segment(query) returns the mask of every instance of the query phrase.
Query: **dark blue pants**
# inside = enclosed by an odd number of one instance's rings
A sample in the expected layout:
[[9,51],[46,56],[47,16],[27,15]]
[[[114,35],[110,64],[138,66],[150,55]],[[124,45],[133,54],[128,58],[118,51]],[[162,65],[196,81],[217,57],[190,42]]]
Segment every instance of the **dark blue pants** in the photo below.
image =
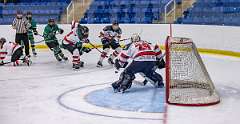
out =
[[103,39],[102,38],[103,49],[110,48],[110,47],[115,50],[116,48],[120,47],[120,44],[115,40],[114,39],[110,41],[111,40]]
[[163,80],[161,75],[155,72],[154,66],[156,66],[156,62],[154,61],[134,61],[125,69],[125,73],[129,75],[131,76],[129,77],[133,77],[136,73],[142,73],[146,75],[146,77],[147,77],[153,81],[156,82],[162,82],[162,80]]

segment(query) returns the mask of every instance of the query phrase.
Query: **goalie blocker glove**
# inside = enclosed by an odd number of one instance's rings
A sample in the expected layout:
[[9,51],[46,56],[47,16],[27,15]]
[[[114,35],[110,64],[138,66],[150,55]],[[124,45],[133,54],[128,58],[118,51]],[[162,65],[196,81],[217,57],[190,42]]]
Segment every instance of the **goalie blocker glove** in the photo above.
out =
[[161,69],[165,68],[165,63],[164,59],[157,59],[156,64],[157,68]]

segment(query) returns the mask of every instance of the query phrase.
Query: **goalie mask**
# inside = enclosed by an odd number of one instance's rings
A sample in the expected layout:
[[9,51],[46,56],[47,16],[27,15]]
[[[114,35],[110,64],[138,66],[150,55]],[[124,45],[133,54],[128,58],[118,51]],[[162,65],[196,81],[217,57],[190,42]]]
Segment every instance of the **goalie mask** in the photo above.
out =
[[137,42],[141,40],[140,36],[137,34],[133,34],[131,37],[131,42]]

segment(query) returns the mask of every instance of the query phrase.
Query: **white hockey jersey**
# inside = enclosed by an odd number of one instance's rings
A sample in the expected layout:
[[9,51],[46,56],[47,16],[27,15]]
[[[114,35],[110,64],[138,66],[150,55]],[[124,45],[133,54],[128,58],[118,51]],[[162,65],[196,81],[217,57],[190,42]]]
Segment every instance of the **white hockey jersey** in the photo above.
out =
[[15,43],[10,42],[6,42],[6,44],[5,42],[2,48],[0,48],[0,61],[2,61],[6,59],[6,56],[12,56],[15,51],[19,48],[21,47],[21,46]]
[[120,56],[119,57],[119,58],[121,62],[125,62],[130,58],[131,58],[135,61],[156,61],[157,58],[160,58],[162,53],[158,45],[153,46],[149,43],[145,41],[141,41],[134,43],[130,45],[130,47],[126,50],[121,52]]

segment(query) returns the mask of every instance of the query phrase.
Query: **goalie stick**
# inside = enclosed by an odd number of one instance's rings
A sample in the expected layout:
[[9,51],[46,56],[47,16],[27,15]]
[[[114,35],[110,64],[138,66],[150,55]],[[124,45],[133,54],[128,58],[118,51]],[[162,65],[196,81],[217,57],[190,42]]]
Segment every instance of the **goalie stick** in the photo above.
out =
[[[3,65],[8,64],[13,62],[9,61],[8,62],[0,63]],[[29,63],[26,63],[29,67],[30,65],[32,62],[33,61],[29,60]],[[17,62],[19,60],[26,61],[26,59],[18,59]]]

